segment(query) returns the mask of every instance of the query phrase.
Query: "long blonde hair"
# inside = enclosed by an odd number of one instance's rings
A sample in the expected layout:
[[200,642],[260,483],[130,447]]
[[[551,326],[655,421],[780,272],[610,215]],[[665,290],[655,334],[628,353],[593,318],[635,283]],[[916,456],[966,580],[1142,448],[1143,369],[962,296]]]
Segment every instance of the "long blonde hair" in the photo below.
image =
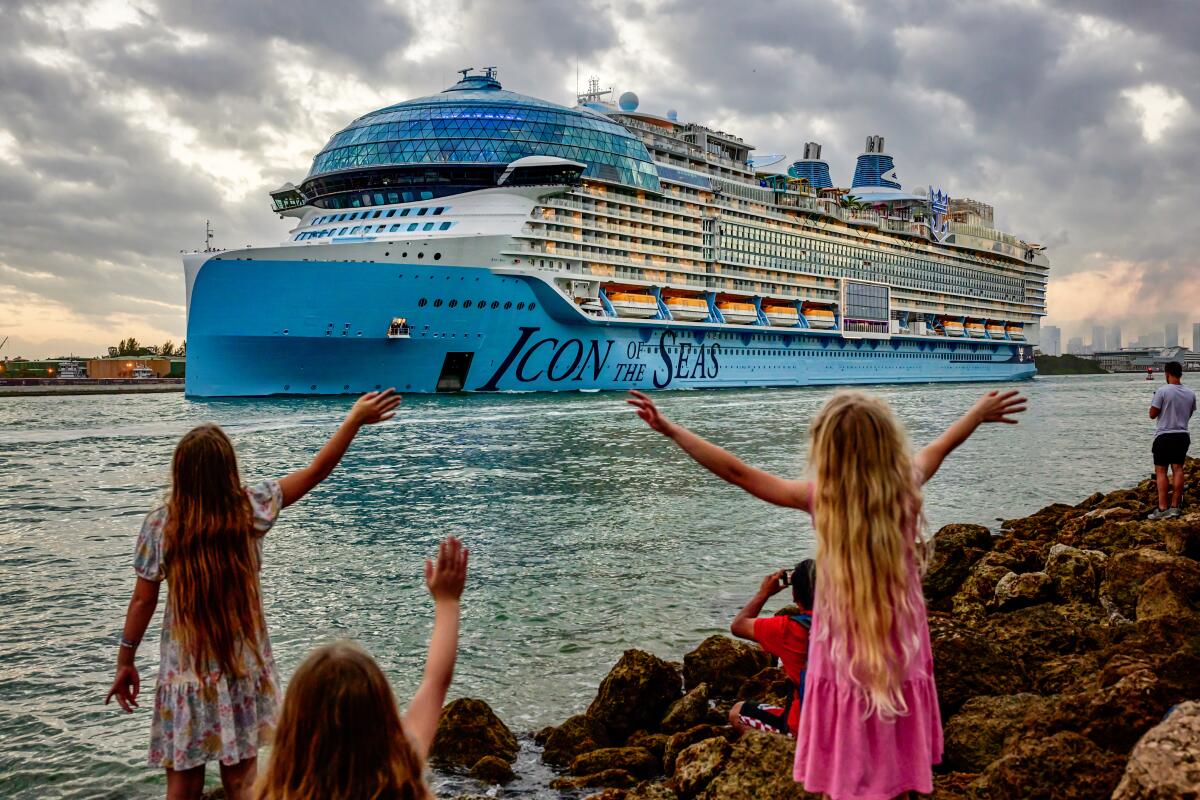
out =
[[832,659],[840,675],[864,693],[870,715],[889,719],[908,712],[900,687],[918,645],[917,619],[924,605],[918,577],[925,565],[925,548],[919,536],[923,526],[921,493],[905,433],[884,401],[859,392],[840,392],[827,402],[812,424],[810,464],[815,479],[813,513],[817,536],[817,583],[815,609],[822,637],[828,637]]
[[164,570],[169,586],[168,601],[174,617],[173,629],[199,678],[205,682],[211,661],[226,675],[241,677],[244,672],[243,648],[247,646],[259,661],[257,642],[263,626],[258,573],[258,555],[251,506],[240,481],[236,456],[228,436],[214,423],[196,427],[183,436],[174,452],[167,519],[164,529]]
[[296,670],[289,684],[275,733],[270,764],[260,778],[256,793],[257,800],[424,800],[431,796],[424,782],[422,763],[406,738],[391,686],[374,660],[358,646],[349,642],[337,642],[314,650]]

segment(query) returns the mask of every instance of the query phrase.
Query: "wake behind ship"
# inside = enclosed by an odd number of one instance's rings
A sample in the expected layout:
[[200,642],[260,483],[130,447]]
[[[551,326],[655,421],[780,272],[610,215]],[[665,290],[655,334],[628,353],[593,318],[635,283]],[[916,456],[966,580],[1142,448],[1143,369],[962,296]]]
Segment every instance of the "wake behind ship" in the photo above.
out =
[[573,109],[505,90],[490,68],[439,93],[370,112],[331,137],[303,182],[272,192],[274,209],[299,222],[280,246],[185,254],[189,396],[248,396],[358,393],[392,385],[405,392],[652,389],[1021,379],[1031,377],[1049,265],[1042,248],[993,229],[991,207],[934,190],[904,191],[881,137],[869,137],[849,190],[836,188],[814,142],[784,175],[756,169],[751,145],[723,131],[643,112],[630,92],[614,105],[594,83]]

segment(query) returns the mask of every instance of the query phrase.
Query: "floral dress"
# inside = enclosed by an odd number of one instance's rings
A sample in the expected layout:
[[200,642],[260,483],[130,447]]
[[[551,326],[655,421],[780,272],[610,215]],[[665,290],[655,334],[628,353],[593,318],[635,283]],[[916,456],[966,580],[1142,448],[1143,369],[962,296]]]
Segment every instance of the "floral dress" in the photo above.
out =
[[[229,765],[257,756],[258,747],[267,744],[274,729],[281,698],[279,678],[265,627],[258,636],[258,660],[252,648],[243,648],[243,677],[224,676],[215,662],[205,664],[205,680],[201,680],[174,634],[172,610],[168,602],[162,624],[159,671],[156,688],[149,757],[150,765],[175,770],[186,770],[213,760]],[[138,537],[134,566],[137,576],[156,582],[164,580],[163,533],[168,514],[165,504],[148,513]],[[279,483],[271,481],[254,486],[243,487],[252,507],[258,552],[261,564],[262,537],[273,525],[283,504]]]

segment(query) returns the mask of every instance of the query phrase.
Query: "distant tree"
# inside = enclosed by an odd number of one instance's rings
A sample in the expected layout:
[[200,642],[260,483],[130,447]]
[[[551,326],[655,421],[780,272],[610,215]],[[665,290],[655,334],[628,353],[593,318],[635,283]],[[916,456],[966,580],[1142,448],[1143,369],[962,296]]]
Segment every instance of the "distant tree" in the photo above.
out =
[[159,352],[162,356],[169,357],[175,355],[175,346],[172,340],[168,340],[159,348]]
[[180,357],[186,356],[186,340],[183,340],[176,351],[176,355]]
[[840,203],[841,207],[850,210],[861,210],[864,206],[861,199],[851,194],[846,194],[841,199]]
[[118,356],[136,356],[141,354],[142,346],[135,337],[121,340],[118,346]]

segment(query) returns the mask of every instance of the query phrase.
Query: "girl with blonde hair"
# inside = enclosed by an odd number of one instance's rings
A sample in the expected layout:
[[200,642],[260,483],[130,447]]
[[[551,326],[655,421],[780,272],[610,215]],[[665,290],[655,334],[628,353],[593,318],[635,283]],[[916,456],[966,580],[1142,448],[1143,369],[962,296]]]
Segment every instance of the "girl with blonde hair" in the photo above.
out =
[[157,607],[161,583],[165,580],[169,588],[160,642],[160,661],[151,727],[150,764],[166,769],[168,800],[199,798],[203,792],[205,763],[218,760],[227,798],[246,800],[255,776],[257,749],[270,740],[279,702],[279,682],[263,614],[259,578],[263,539],[282,509],[297,501],[332,473],[361,427],[391,418],[401,398],[389,390],[360,397],[336,432],[308,466],[282,478],[247,487],[242,483],[233,446],[226,434],[215,424],[200,425],[183,436],[173,454],[171,487],[166,500],[147,515],[138,537],[134,562],[137,578],[118,649],[116,673],[105,703],[115,698],[123,710],[131,713],[138,705],[141,678],[134,662],[135,653]]
[[923,535],[922,488],[949,454],[985,422],[1017,423],[1012,415],[1025,411],[1026,399],[1014,391],[990,391],[933,442],[913,455],[902,427],[882,400],[860,392],[838,392],[826,403],[812,423],[809,465],[811,480],[785,479],[746,465],[731,454],[665,418],[646,395],[634,391],[629,401],[651,428],[667,436],[712,473],[769,502],[806,511],[813,516],[817,539],[815,600],[803,705],[800,716],[794,774],[808,792],[827,794],[835,800],[888,800],[914,792],[932,794],[932,768],[942,757],[942,732],[921,580],[927,554]]
[[436,563],[426,562],[426,583],[435,604],[435,616],[424,678],[403,717],[399,712],[391,687],[377,664],[365,651],[351,642],[339,642],[314,650],[290,679],[269,763],[259,783],[255,800],[433,800],[424,778],[424,763],[435,733],[456,660],[460,600],[465,584],[469,552],[450,536],[441,545]]

